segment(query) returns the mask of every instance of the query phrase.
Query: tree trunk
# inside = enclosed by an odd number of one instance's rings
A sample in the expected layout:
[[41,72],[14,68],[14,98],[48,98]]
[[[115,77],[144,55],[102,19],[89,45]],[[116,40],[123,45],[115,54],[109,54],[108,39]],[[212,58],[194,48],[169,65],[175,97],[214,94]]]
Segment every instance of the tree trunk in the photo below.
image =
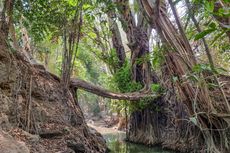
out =
[[0,23],[1,21],[0,27],[1,25],[0,29],[1,27],[2,31],[4,31],[5,35],[8,36],[10,25],[11,23],[12,25],[12,18],[13,12],[14,0],[5,0],[3,5],[4,5],[3,9],[1,13],[1,19]]
[[118,26],[117,22],[114,20],[116,16],[117,15],[113,12],[109,12],[108,14],[109,22],[110,31],[112,32],[112,40],[113,48],[115,49],[118,60],[118,68],[120,68],[124,65],[126,57],[125,50],[123,45],[121,36]]
[[[218,105],[211,99],[209,90],[207,87],[206,80],[202,81],[202,86],[201,86],[194,83],[188,80],[184,81],[183,75],[184,76],[189,73],[191,73],[191,69],[195,66],[196,62],[195,58],[191,50],[188,50],[182,35],[178,34],[176,29],[171,22],[167,16],[165,5],[165,2],[157,0],[155,3],[151,3],[147,0],[141,0],[143,8],[144,8],[149,19],[152,20],[152,27],[156,28],[157,31],[160,36],[162,41],[167,48],[167,53],[166,51],[165,57],[167,68],[168,75],[175,77],[176,76],[178,80],[174,85],[177,90],[171,90],[174,92],[171,94],[175,94],[179,95],[180,99],[175,99],[184,103],[186,107],[186,111],[180,111],[186,114],[185,118],[182,117],[181,120],[185,119],[190,120],[191,117],[195,116],[196,124],[199,130],[203,131],[204,127],[206,130],[202,134],[203,138],[199,137],[199,141],[204,138],[204,142],[210,152],[218,152],[216,146],[225,149],[221,149],[223,152],[229,148],[225,147],[224,148],[224,144],[214,140],[215,135],[209,128],[214,127],[218,129],[224,129],[226,123],[223,118],[220,118],[214,115],[215,110],[213,105]],[[226,130],[220,130],[219,133],[222,140],[225,140]],[[179,143],[183,138],[180,135],[175,143],[175,145]],[[220,125],[219,121],[223,121],[224,123]],[[222,110],[223,114],[227,111]],[[177,114],[176,110],[173,114]],[[194,136],[195,134],[193,131],[192,133]],[[192,126],[189,127],[190,131]],[[169,51],[173,49],[175,51]],[[201,73],[201,78],[203,77]],[[197,88],[194,87],[197,86]]]
[[[230,7],[229,3],[225,2],[228,4],[224,4],[221,0],[216,0],[214,6],[214,13],[217,13],[215,14],[217,15],[214,14],[214,17],[218,22],[220,26],[223,30],[226,30],[226,35],[228,36],[229,40],[230,43],[230,33],[229,29],[230,23],[230,18],[229,16],[227,17],[222,16],[218,15],[217,14],[218,14],[218,10],[220,9],[224,9],[223,8],[226,7],[225,9],[229,9],[229,5]],[[225,5],[227,6],[224,6]]]
[[[228,112],[230,112],[230,104],[229,104],[223,89],[222,88],[216,75],[215,72],[216,71],[215,68],[214,62],[212,57],[211,52],[205,38],[203,37],[202,39],[204,46],[206,54],[208,58],[209,63],[212,70],[213,75],[215,83],[217,84],[220,91],[224,99],[227,109]],[[195,17],[194,18],[194,13],[193,13],[191,5],[189,1],[190,0],[185,0],[187,8],[188,8],[188,11],[195,26],[198,32],[201,33],[202,31]]]
[[116,0],[116,2],[120,7],[118,8],[121,16],[121,21],[123,28],[126,33],[126,34],[128,41],[128,45],[131,50],[131,62],[132,80],[138,82],[142,84],[144,88],[142,89],[146,92],[149,92],[151,83],[152,83],[153,77],[151,73],[151,68],[150,70],[151,65],[149,61],[149,42],[147,33],[147,29],[141,26],[136,26],[135,21],[132,15],[132,13],[127,0]]

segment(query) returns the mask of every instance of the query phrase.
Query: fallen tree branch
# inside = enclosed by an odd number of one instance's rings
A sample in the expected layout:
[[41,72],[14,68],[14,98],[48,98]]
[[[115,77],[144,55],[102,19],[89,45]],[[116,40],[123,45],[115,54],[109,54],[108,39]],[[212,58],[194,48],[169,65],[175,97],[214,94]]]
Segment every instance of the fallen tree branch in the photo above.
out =
[[94,94],[107,98],[113,99],[124,100],[128,100],[132,101],[139,100],[145,98],[154,98],[152,99],[159,97],[160,95],[152,93],[148,94],[139,92],[125,93],[118,93],[110,91],[106,89],[101,88],[100,86],[96,86],[96,85],[90,83],[83,80],[77,79],[72,79],[70,85],[73,88],[81,89]]
[[[110,91],[101,87],[85,81],[80,79],[71,79],[70,84],[70,88],[81,89],[94,94],[98,95],[102,97],[113,99],[124,100],[128,100],[132,101],[139,100],[145,98],[150,98],[155,99],[161,96],[159,95],[161,94],[151,93],[138,92],[126,93],[119,93]],[[47,72],[49,75],[47,76],[50,76],[55,80],[59,82],[60,82],[60,78],[54,74],[47,71],[42,70],[38,68],[35,69],[39,70],[40,74],[47,75]]]

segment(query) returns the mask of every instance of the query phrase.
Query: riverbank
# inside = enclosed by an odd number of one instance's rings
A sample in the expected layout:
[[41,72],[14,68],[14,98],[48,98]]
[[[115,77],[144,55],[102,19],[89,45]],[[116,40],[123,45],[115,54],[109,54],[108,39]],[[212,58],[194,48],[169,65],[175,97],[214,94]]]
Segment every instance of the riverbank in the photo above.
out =
[[94,121],[91,121],[87,123],[88,126],[95,129],[97,132],[101,133],[104,138],[106,141],[107,146],[110,150],[111,153],[174,153],[176,152],[168,151],[156,146],[154,147],[149,147],[144,145],[132,143],[125,141],[126,135],[127,134],[123,131],[117,130],[117,128],[116,126],[112,127],[106,127],[106,124],[102,121],[104,120],[98,120]]

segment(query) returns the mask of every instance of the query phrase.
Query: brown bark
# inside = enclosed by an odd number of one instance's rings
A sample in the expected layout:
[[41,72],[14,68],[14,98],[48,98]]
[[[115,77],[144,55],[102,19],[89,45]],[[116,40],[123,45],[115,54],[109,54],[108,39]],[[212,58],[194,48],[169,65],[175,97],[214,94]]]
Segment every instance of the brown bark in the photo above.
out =
[[[195,64],[196,63],[195,58],[191,50],[188,50],[182,36],[178,33],[176,29],[167,16],[164,1],[159,1],[159,5],[158,5],[153,8],[151,3],[150,5],[147,0],[142,0],[143,7],[146,8],[146,11],[150,11],[150,7],[151,8],[153,9],[151,11],[146,14],[151,14],[153,15],[148,17],[153,20],[154,20],[154,25],[156,28],[158,33],[159,33],[163,43],[167,46],[167,49],[174,49],[175,51],[169,51],[166,55],[166,62],[168,66],[169,71],[171,76],[178,76],[181,81],[183,80],[183,76],[187,74],[186,73],[190,71],[191,69]],[[178,82],[177,84],[180,89],[180,95],[186,99],[188,100],[184,100],[190,111],[190,115],[194,115],[193,108],[193,103],[195,94],[195,90],[191,85],[191,84],[187,82],[182,84]],[[206,103],[206,110],[208,113],[208,111],[213,109],[212,103],[210,103],[209,98],[207,93],[202,89],[199,94],[197,99],[201,102],[202,106],[202,103]],[[158,12],[155,11],[157,6],[159,7],[156,9],[160,11]],[[151,12],[155,12],[155,14],[151,13]],[[205,86],[202,88],[206,88]]]
[[65,94],[69,87],[70,78],[72,74],[74,63],[74,62],[76,59],[76,54],[78,49],[78,45],[80,40],[81,29],[82,23],[82,7],[83,3],[81,1],[78,5],[78,8],[80,8],[76,10],[74,18],[72,20],[70,28],[65,22],[64,27],[64,31],[63,33],[64,41],[62,61],[62,71],[61,82],[63,90],[63,94]]
[[187,51],[191,53],[191,55],[194,55],[191,57],[194,61],[195,63],[196,61],[196,60],[193,52],[189,42],[182,26],[179,16],[175,7],[172,0],[168,0],[173,13],[174,17],[176,21],[176,23],[178,27],[180,33],[183,39],[182,39],[184,42],[185,47]]
[[[67,145],[71,139],[73,143],[82,145],[84,149],[84,152],[99,152],[103,153],[106,152],[106,144],[101,135],[95,131],[91,131],[85,122],[79,104],[74,104],[74,95],[68,90],[66,94],[67,96],[65,103],[62,102],[62,90],[60,87],[60,79],[46,71],[37,68],[33,65],[24,60],[16,54],[11,54],[10,48],[7,44],[7,39],[1,28],[0,31],[0,85],[0,99],[1,105],[4,104],[2,108],[6,108],[8,110],[0,109],[0,114],[7,118],[2,120],[7,123],[1,123],[0,127],[8,132],[13,136],[19,134],[26,138],[22,140],[31,145],[30,152],[51,152],[54,150],[68,152],[70,150]],[[60,141],[51,142],[53,146],[40,149],[40,147],[45,143],[41,142],[37,142],[35,145],[33,140],[29,140],[31,137],[29,133],[24,132],[26,125],[29,125],[29,130],[34,134],[38,135],[41,133],[54,133],[51,131],[58,131],[64,134],[60,137]],[[61,129],[68,128],[68,131],[73,134],[72,138]],[[2,148],[2,143],[1,143],[0,152],[5,152],[7,151],[12,152],[10,149],[8,144],[8,150],[3,150],[6,148]],[[31,113],[26,115],[25,109],[30,109]],[[29,151],[17,150],[25,153]],[[9,125],[9,127],[5,128],[5,124]],[[25,124],[29,117],[30,121]],[[29,96],[26,96],[27,92]],[[31,101],[31,104],[27,103]],[[16,146],[17,148],[21,146]]]
[[[205,79],[202,75],[202,73],[200,77],[205,80],[201,80],[200,78],[198,83],[193,83],[192,81],[183,79],[183,76],[191,73],[191,69],[196,63],[192,60],[195,59],[194,55],[187,49],[182,36],[178,34],[176,29],[169,19],[166,11],[164,1],[157,0],[155,4],[150,4],[148,0],[142,0],[142,4],[145,9],[150,16],[149,17],[153,22],[156,29],[161,38],[162,42],[166,45],[168,50],[173,49],[175,51],[168,51],[165,55],[166,60],[166,64],[168,68],[169,75],[173,76],[177,76],[179,81],[176,82],[175,85],[179,94],[180,100],[185,104],[187,108],[186,112],[189,117],[196,116],[197,126],[202,133],[203,138],[209,152],[219,152],[216,147],[225,148],[220,150],[228,149],[224,144],[214,140],[216,136],[211,129],[214,127],[219,130],[221,140],[225,140],[226,131],[224,130],[228,124],[223,118],[219,118],[212,114],[216,111],[213,104],[218,105],[215,101],[212,101],[210,92],[207,86]],[[222,110],[222,114],[226,112],[226,110]],[[173,94],[176,94],[175,90]],[[199,84],[202,83],[202,85]],[[194,87],[197,86],[197,88]]]
[[191,47],[187,45],[183,39],[183,37],[178,33],[176,28],[175,27],[172,23],[167,16],[167,11],[165,1],[161,1],[157,0],[156,2],[152,4],[147,0],[141,0],[142,5],[143,7],[146,11],[149,16],[148,15],[149,20],[152,20],[151,25],[152,23],[152,27],[155,27],[158,33],[162,33],[161,36],[162,39],[164,39],[168,46],[175,50],[175,51],[178,55],[184,64],[186,64],[188,69],[191,69],[193,64],[197,63],[196,62],[193,54],[191,50],[188,50],[186,49]]
[[[230,24],[230,18],[229,16],[227,17],[216,15],[214,15],[214,17],[218,22],[220,26],[223,30],[226,30],[226,34],[228,37],[230,42],[230,32],[229,28]],[[227,4],[222,4],[224,3],[220,1],[222,0],[216,0],[215,4],[214,5],[214,13],[215,13],[217,14],[219,9],[226,7],[222,5],[226,5],[228,8],[225,9],[229,9],[229,5],[230,7],[229,3]]]
[[150,84],[152,83],[151,68],[150,70],[151,65],[148,58],[149,58],[149,44],[148,40],[147,29],[140,24],[140,26],[136,26],[136,24],[134,18],[133,18],[131,10],[129,6],[129,1],[125,0],[116,0],[116,2],[119,6],[119,10],[121,15],[121,20],[123,28],[126,33],[129,48],[131,49],[131,60],[132,76],[132,80],[139,82],[145,87],[142,89],[148,92],[150,89]]
[[[230,104],[229,104],[225,94],[223,90],[215,73],[215,67],[214,62],[212,57],[211,52],[205,38],[203,37],[202,39],[205,49],[206,54],[208,58],[209,63],[211,68],[212,69],[215,82],[216,84],[217,82],[218,86],[219,90],[220,90],[225,102],[226,106],[228,110],[226,111],[230,112]],[[187,8],[188,8],[188,11],[194,24],[196,28],[199,33],[202,32],[202,31],[195,17],[194,16],[194,11],[193,13],[191,5],[189,1],[190,0],[185,0]]]
[[117,15],[113,12],[109,12],[108,14],[110,27],[110,31],[112,32],[112,41],[113,47],[115,50],[119,61],[118,62],[118,68],[120,68],[124,65],[126,57],[125,50],[123,45],[121,36],[117,23],[114,19],[116,16]]
[[153,94],[147,94],[139,92],[127,93],[120,93],[114,92],[104,89],[99,86],[94,85],[82,80],[78,79],[72,79],[70,85],[71,88],[80,89],[82,89],[89,92],[106,98],[122,100],[127,100],[134,101],[139,100],[145,98],[154,98],[152,99],[159,97],[159,95]]
[[8,25],[11,26],[9,28],[9,32],[11,36],[13,43],[14,48],[18,51],[20,50],[20,46],[18,44],[18,40],[17,40],[15,28],[13,24]]
[[5,0],[4,2],[4,6],[2,11],[1,14],[1,19],[0,23],[1,21],[0,26],[1,26],[0,28],[2,29],[6,36],[8,36],[10,25],[12,22],[13,8],[14,0]]

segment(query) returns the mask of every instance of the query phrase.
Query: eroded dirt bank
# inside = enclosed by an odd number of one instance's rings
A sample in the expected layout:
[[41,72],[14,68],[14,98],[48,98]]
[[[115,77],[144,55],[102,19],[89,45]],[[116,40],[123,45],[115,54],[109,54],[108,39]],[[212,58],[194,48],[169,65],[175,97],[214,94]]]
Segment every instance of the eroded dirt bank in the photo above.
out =
[[[106,147],[105,142],[101,135],[94,130],[90,129],[85,123],[83,115],[79,106],[75,101],[73,95],[70,91],[67,91],[67,96],[64,100],[59,79],[45,70],[42,66],[36,65],[32,65],[24,60],[21,56],[15,53],[8,45],[2,31],[0,31],[0,125],[1,131],[4,131],[8,133],[16,139],[24,142],[31,153],[35,153],[72,152],[84,152],[88,153],[93,152],[106,152]],[[0,148],[0,152],[4,153],[7,146],[1,145]],[[21,152],[21,151],[16,148],[17,152]],[[3,138],[2,133],[0,136]]]

